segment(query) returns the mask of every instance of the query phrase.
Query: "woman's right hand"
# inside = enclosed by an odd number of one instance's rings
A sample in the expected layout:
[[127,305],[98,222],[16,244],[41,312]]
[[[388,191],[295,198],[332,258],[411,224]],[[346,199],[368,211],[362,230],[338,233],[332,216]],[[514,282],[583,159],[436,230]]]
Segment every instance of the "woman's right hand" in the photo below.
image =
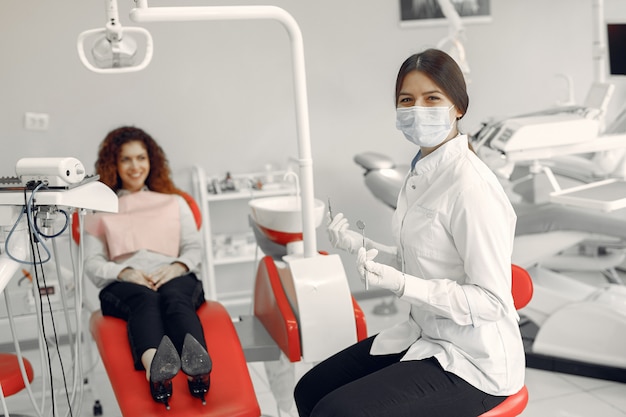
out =
[[118,275],[118,280],[125,282],[129,282],[145,286],[151,289],[156,290],[154,285],[147,274],[140,270],[133,269],[128,267],[122,270]]
[[329,214],[327,214],[327,230],[330,242],[333,247],[347,251],[352,254],[356,253],[359,248],[363,246],[363,239],[362,235],[355,231],[349,229],[349,223],[342,213],[337,213],[332,220]]

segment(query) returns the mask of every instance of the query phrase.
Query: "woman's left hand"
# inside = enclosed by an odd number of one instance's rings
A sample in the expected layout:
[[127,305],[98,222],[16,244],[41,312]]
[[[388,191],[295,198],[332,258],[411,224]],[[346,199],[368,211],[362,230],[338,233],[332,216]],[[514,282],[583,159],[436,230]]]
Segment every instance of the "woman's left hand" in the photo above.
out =
[[378,250],[374,249],[367,250],[363,247],[358,250],[356,263],[358,272],[362,279],[372,285],[387,289],[393,292],[399,296],[404,292],[405,280],[405,275],[401,272],[389,266],[372,261],[378,253]]
[[186,266],[179,262],[175,262],[167,265],[160,266],[149,275],[150,279],[153,285],[155,290],[157,290],[163,285],[173,279],[180,276],[184,275],[188,270]]

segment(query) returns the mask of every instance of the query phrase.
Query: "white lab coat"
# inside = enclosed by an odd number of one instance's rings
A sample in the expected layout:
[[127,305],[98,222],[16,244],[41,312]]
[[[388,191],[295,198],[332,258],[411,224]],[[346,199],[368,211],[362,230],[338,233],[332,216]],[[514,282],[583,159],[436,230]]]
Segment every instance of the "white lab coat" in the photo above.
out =
[[410,314],[406,321],[382,332],[375,338],[371,354],[396,353],[409,348],[402,360],[415,360],[435,356],[444,369],[457,375],[484,392],[494,395],[511,395],[520,390],[524,383],[525,357],[518,323],[519,317],[514,306],[511,291],[511,258],[516,219],[512,206],[495,176],[483,162],[469,149],[467,136],[461,135],[451,140],[432,153],[418,161],[407,177],[400,193],[392,224],[402,268],[406,276],[405,290],[401,298],[411,304]]

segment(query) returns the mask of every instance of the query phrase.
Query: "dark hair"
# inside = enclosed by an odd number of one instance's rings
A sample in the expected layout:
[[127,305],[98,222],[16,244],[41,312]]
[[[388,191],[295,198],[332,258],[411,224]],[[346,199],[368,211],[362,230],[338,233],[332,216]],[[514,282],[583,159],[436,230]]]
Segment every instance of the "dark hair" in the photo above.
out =
[[147,187],[152,191],[170,194],[182,194],[182,191],[175,186],[171,178],[171,172],[168,161],[163,150],[150,135],[141,129],[133,127],[124,126],[111,131],[107,135],[100,145],[97,160],[95,164],[95,169],[102,182],[116,192],[122,188],[122,183],[117,168],[118,159],[120,154],[122,145],[135,141],[142,143],[148,154],[150,165],[150,171],[146,180]]
[[464,76],[460,68],[454,59],[444,52],[437,49],[428,49],[420,53],[415,54],[406,59],[400,68],[396,81],[395,104],[397,107],[400,91],[405,78],[408,73],[415,70],[423,73],[433,81],[453,103],[456,109],[460,111],[463,117],[467,111],[469,104],[469,98],[467,92]]

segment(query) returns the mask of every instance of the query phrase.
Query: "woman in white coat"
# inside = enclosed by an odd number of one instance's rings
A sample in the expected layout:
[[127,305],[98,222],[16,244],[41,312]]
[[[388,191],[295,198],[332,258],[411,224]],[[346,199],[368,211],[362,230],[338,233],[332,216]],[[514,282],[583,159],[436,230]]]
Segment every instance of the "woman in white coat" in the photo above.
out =
[[401,416],[479,416],[521,389],[524,383],[525,357],[511,290],[511,259],[516,217],[508,199],[494,174],[474,153],[466,135],[460,134],[457,123],[467,111],[469,101],[462,72],[450,56],[436,49],[430,49],[408,58],[401,66],[396,83],[397,126],[407,139],[419,147],[399,196],[392,224],[395,246],[390,247],[368,240],[362,249],[362,235],[350,229],[345,217],[339,213],[329,222],[328,231],[332,246],[357,254],[357,270],[367,284],[389,290],[412,305],[406,321],[347,348],[319,364],[302,377],[295,389],[295,399],[301,417]]

